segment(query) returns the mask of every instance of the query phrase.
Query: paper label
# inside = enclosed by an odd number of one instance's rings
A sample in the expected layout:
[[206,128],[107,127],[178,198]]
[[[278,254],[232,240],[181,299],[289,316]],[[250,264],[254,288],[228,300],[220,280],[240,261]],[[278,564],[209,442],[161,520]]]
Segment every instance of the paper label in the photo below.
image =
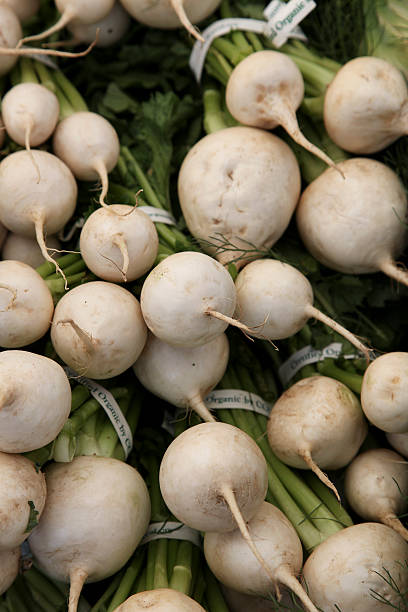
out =
[[90,392],[94,399],[96,399],[105,411],[115,429],[124,450],[126,459],[133,447],[133,437],[129,426],[117,402],[111,393],[101,385],[90,379],[79,375],[70,368],[66,366],[64,369],[68,377],[74,379],[79,383],[86,387]]
[[172,214],[165,210],[156,207],[150,206],[138,206],[137,209],[142,211],[147,214],[154,223],[163,223],[169,225],[176,225],[176,221]]
[[84,225],[85,221],[84,217],[79,217],[67,232],[65,234],[65,226],[58,234],[58,239],[63,242],[66,242],[71,240],[77,229],[81,229]]
[[[52,60],[48,54],[48,56],[44,54],[36,53],[31,53],[26,55],[26,57],[28,57],[45,65],[55,70],[58,69],[58,65],[56,64],[55,60]],[[24,45],[20,48],[25,49],[32,49],[32,47]]]
[[272,408],[270,404],[266,402],[258,395],[246,391],[233,389],[219,389],[211,392],[205,399],[205,404],[210,410],[225,409],[240,409],[247,410],[261,414],[268,417]]
[[179,522],[173,521],[168,521],[166,522],[159,522],[150,524],[146,533],[141,541],[140,545],[146,544],[154,540],[161,539],[172,539],[188,541],[201,548],[201,540],[199,532]]
[[272,39],[274,45],[278,48],[283,45],[292,34],[296,27],[316,6],[315,0],[290,0],[286,3],[279,3],[274,0],[265,8],[264,16],[268,19],[269,35]]
[[326,358],[331,358],[336,359],[341,356],[346,359],[353,359],[361,356],[357,354],[352,354],[342,355],[342,342],[336,342],[330,344],[321,350],[315,349],[310,345],[306,346],[292,355],[287,361],[282,364],[278,371],[279,378],[285,387],[288,383],[303,366],[315,363],[322,361]]

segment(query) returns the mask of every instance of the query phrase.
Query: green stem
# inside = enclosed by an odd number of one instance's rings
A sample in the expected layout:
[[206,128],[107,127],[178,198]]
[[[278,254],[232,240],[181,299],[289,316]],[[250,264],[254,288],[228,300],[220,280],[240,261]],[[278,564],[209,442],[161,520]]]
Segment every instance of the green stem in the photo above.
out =
[[330,511],[344,527],[352,526],[353,522],[349,514],[339,502],[333,492],[311,471],[305,471],[303,478],[316,495],[321,499]]
[[[77,274],[86,270],[86,265],[83,259],[80,259],[65,267],[64,268],[64,272],[67,277],[71,276],[75,276]],[[61,279],[61,276],[58,272],[47,277],[47,281],[55,279]]]
[[168,575],[167,577],[170,581],[172,571],[174,566],[175,566],[178,552],[178,548],[181,541],[174,539],[170,539],[168,543],[167,552],[167,561]]
[[225,602],[222,592],[218,583],[211,571],[209,569],[207,565],[204,565],[204,571],[205,579],[207,587],[206,588],[206,598],[211,612],[229,612],[229,609]]
[[24,573],[24,579],[30,587],[43,595],[48,601],[48,602],[54,606],[54,610],[64,604],[65,596],[55,587],[53,583],[37,570],[35,566],[32,566],[28,571]]
[[317,364],[317,368],[320,374],[336,379],[343,383],[356,393],[360,395],[361,391],[363,377],[360,375],[345,371],[345,370],[337,366],[334,359],[327,358]]
[[223,117],[221,106],[221,95],[218,90],[211,88],[206,88],[203,93],[204,115],[204,127],[207,134],[215,132],[228,127]]
[[[58,258],[57,262],[60,268],[65,271],[68,267],[77,262],[82,260],[80,254],[74,253],[69,253]],[[45,262],[35,269],[37,272],[44,280],[51,276],[55,275],[56,271],[56,265],[50,262]]]
[[185,594],[190,593],[192,578],[192,571],[191,571],[193,544],[187,541],[181,541],[178,548],[178,552],[176,562],[169,583],[169,587]]
[[147,555],[146,574],[146,590],[152,590],[154,587],[154,583],[155,567],[158,544],[159,540],[154,540],[149,542]]
[[167,557],[167,553],[168,541],[165,537],[158,540],[156,555],[154,577],[154,588],[168,588],[169,584],[168,580]]
[[[145,557],[145,552],[141,548],[136,550],[136,552],[130,564],[122,575],[114,595],[107,609],[107,612],[112,612],[128,598],[132,593],[132,587],[134,583],[139,575],[142,568]],[[90,612],[96,612],[93,608]]]
[[63,93],[69,102],[72,108],[72,113],[81,111],[88,112],[89,110],[87,105],[85,101],[79,92],[75,87],[60,70],[56,70],[52,72],[52,77],[57,86]]
[[38,79],[35,71],[33,63],[31,59],[26,57],[25,59],[23,56],[20,60],[21,83],[38,83]]
[[122,578],[124,574],[123,570],[115,574],[110,583],[108,587],[94,605],[89,612],[107,612],[108,609],[105,604],[108,602],[119,586],[121,582]]
[[84,385],[78,384],[72,389],[71,400],[71,413],[78,409],[83,403],[89,399],[91,395],[90,392]]
[[150,205],[161,209],[165,209],[156,195],[147,178],[141,167],[135,159],[128,148],[129,147],[123,146],[121,148],[121,154],[125,159],[130,167],[131,170],[143,190],[143,194]]

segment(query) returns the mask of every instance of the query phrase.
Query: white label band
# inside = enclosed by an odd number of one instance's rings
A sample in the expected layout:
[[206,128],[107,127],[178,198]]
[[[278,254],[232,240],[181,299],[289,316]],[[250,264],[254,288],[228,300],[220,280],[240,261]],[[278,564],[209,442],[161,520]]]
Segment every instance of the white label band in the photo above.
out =
[[176,225],[176,221],[172,214],[165,210],[156,207],[150,206],[138,206],[137,209],[142,211],[148,215],[153,222],[157,223],[161,223],[169,225]]
[[296,26],[317,6],[314,0],[290,0],[286,3],[282,3],[279,7],[274,0],[263,12],[268,19],[268,25],[270,29],[270,37],[272,38],[274,46],[279,47],[283,45],[291,35]]
[[117,402],[111,393],[101,385],[90,379],[79,375],[70,368],[66,366],[64,369],[68,377],[74,379],[88,389],[95,400],[102,406],[116,431],[125,453],[126,459],[133,447],[133,438],[131,430]]
[[219,389],[211,392],[205,399],[205,404],[210,410],[217,409],[240,409],[247,410],[261,414],[267,417],[269,416],[272,406],[256,394],[241,390],[231,389]]
[[179,522],[171,521],[167,522],[159,522],[150,524],[146,533],[141,541],[140,545],[146,544],[154,540],[163,539],[171,539],[188,541],[201,548],[201,540],[199,532]]

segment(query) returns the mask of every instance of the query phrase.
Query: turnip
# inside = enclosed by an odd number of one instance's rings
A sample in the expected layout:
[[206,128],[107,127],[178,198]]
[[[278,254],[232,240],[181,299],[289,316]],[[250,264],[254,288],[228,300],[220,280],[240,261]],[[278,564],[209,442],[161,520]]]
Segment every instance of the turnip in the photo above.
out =
[[[19,19],[16,14],[9,5],[2,2],[0,5],[0,24],[1,31],[0,46],[7,49],[15,48],[22,35],[22,29]],[[0,76],[7,74],[14,66],[18,59],[17,55],[11,55],[2,54],[0,57]]]
[[56,6],[61,15],[58,21],[52,26],[39,34],[28,36],[20,40],[19,46],[31,41],[41,40],[60,30],[74,20],[86,24],[92,24],[104,18],[112,10],[115,0],[85,0],[55,0]]
[[268,480],[266,461],[257,444],[244,431],[224,423],[203,423],[186,430],[175,439],[166,450],[161,463],[159,476],[161,493],[167,506],[177,519],[194,529],[201,531],[213,531],[217,532],[232,531],[238,526],[243,538],[273,583],[274,578],[271,571],[260,554],[245,523],[254,516],[263,502],[266,493]]
[[146,344],[140,356],[133,367],[135,373],[144,387],[157,396],[180,408],[192,409],[205,421],[215,421],[204,402],[204,398],[218,383],[224,375],[227,366],[229,354],[229,344],[225,334],[221,334],[206,344],[194,348],[175,347],[156,338],[153,334],[149,334]]
[[186,0],[120,0],[123,6],[133,18],[148,26],[160,29],[173,29],[182,26],[191,34],[200,41],[205,41],[192,25],[202,21],[217,9],[221,2],[221,0]]
[[273,406],[268,423],[268,439],[273,452],[285,463],[293,467],[312,470],[339,497],[336,488],[320,468],[332,470],[346,466],[357,453],[367,433],[367,425],[358,400],[351,390],[342,383],[332,378],[317,375],[300,380],[283,393]]
[[357,57],[343,65],[327,88],[324,101],[324,120],[327,131],[332,140],[344,150],[359,154],[369,154],[382,150],[400,137],[408,134],[408,88],[402,73],[388,61],[375,57]]
[[355,457],[345,472],[345,496],[353,510],[364,520],[381,522],[396,530],[404,539],[408,540],[408,531],[399,520],[398,516],[406,512],[408,508],[408,464],[401,455],[389,449],[381,448],[369,450]]
[[364,374],[361,392],[361,402],[362,408],[368,420],[381,430],[392,433],[404,433],[408,431],[408,352],[390,352],[378,357],[369,365]]
[[295,334],[301,330],[310,318],[315,318],[327,325],[343,336],[369,358],[369,351],[356,337],[342,326],[313,306],[313,290],[311,284],[304,275],[291,265],[273,259],[264,259],[249,263],[239,274],[235,282],[237,297],[236,316],[251,329],[250,336],[271,340],[277,340],[287,338]]
[[[44,258],[40,248],[36,240],[26,236],[22,236],[13,232],[9,232],[2,247],[1,254],[3,260],[11,260],[20,261],[34,268],[36,268],[44,262]],[[59,240],[54,236],[49,236],[47,239],[47,250],[59,250],[61,247]]]
[[384,164],[373,159],[359,158],[352,158],[338,164],[345,174],[345,179],[332,169],[327,169],[304,190],[297,209],[297,223],[300,235],[306,247],[318,261],[330,268],[348,274],[363,274],[381,271],[400,282],[408,285],[408,273],[396,265],[395,260],[404,249],[406,238],[407,194],[402,183],[394,172]]
[[8,231],[6,227],[0,222],[0,248],[2,248],[4,244],[8,234]]
[[112,378],[128,369],[140,355],[146,340],[147,332],[138,300],[126,289],[115,284],[102,281],[94,281],[75,287],[62,297],[56,306],[51,331],[51,339],[56,352],[64,362],[79,374],[98,379]]
[[62,428],[71,410],[71,391],[69,381],[62,367],[52,359],[23,350],[7,350],[0,353],[0,379],[1,383],[0,410],[0,451],[8,453],[21,453],[40,448],[55,439]]
[[71,583],[68,612],[75,612],[82,587],[85,581],[93,582],[104,579],[118,571],[129,559],[146,531],[150,518],[150,501],[147,487],[137,470],[121,461],[115,459],[95,456],[81,456],[68,463],[51,464],[46,470],[47,496],[45,508],[39,523],[29,538],[30,548],[40,569],[53,579]]
[[[44,238],[44,233],[55,234],[61,229],[71,217],[76,207],[77,189],[76,182],[69,168],[57,157],[45,151],[34,150],[29,153],[25,151],[18,151],[7,156],[0,164],[0,220],[9,230],[22,235],[36,238],[44,258],[48,261],[55,264],[58,271],[62,273],[58,265],[48,253]],[[38,181],[37,168],[41,177]],[[35,162],[35,167],[32,162],[33,158]]]
[[204,608],[194,600],[183,593],[169,588],[160,588],[149,591],[140,592],[128,598],[127,600],[114,610],[114,612],[137,612],[146,610],[148,608],[150,612],[204,612]]
[[193,146],[182,163],[178,179],[178,191],[181,208],[189,230],[202,244],[203,248],[224,264],[233,261],[238,268],[248,261],[259,257],[258,251],[270,248],[281,236],[287,227],[294,211],[300,194],[300,173],[297,161],[289,146],[276,136],[263,130],[246,127],[230,127],[206,136]]
[[5,4],[11,8],[17,16],[20,21],[22,22],[26,21],[34,16],[38,11],[40,7],[40,0],[1,0],[0,4]]
[[208,342],[225,331],[229,323],[247,330],[240,322],[232,318],[235,309],[236,295],[234,283],[228,271],[218,262],[203,253],[186,251],[171,255],[155,267],[147,277],[143,285],[141,295],[141,306],[145,322],[154,335],[166,342],[175,346],[192,347],[199,346]]
[[402,455],[408,459],[408,432],[404,433],[387,433],[386,438],[391,446]]
[[4,348],[18,348],[26,346],[43,337],[50,327],[54,309],[52,295],[46,283],[36,271],[26,263],[10,260],[0,262],[0,346]]
[[44,474],[40,471],[36,467],[30,460],[19,454],[11,454],[0,452],[0,550],[9,550],[14,549],[26,539],[35,525],[35,520],[32,525],[30,521],[32,511],[36,513],[35,518],[38,522],[44,508],[46,497],[46,487]]
[[344,612],[385,612],[391,608],[402,611],[408,586],[408,573],[407,569],[408,545],[401,536],[389,527],[378,523],[361,523],[342,530],[331,536],[318,546],[308,558],[303,568],[303,581],[310,597],[317,607],[328,612],[340,610]]
[[53,141],[53,148],[56,155],[63,160],[79,180],[92,181],[100,179],[102,184],[102,189],[99,199],[100,205],[106,205],[104,200],[108,190],[108,173],[114,168],[118,161],[120,145],[116,131],[108,121],[100,115],[92,112],[83,111],[73,113],[61,121],[54,132]]
[[80,246],[81,254],[88,268],[101,279],[114,282],[132,281],[137,279],[150,270],[156,258],[158,249],[158,235],[154,224],[145,213],[132,206],[122,205],[110,205],[96,210],[88,217],[81,231],[80,240]]
[[7,591],[8,589],[17,577],[19,572],[19,568],[21,552],[20,546],[11,551],[7,550],[0,550],[0,595]]
[[265,573],[259,571],[259,565],[237,529],[226,533],[206,532],[204,539],[204,552],[206,560],[211,570],[219,581],[229,587],[250,595],[258,595],[267,597],[276,591],[279,599],[280,585],[284,585],[292,590],[302,602],[305,610],[317,612],[317,608],[312,603],[296,578],[302,568],[303,558],[302,544],[293,526],[283,513],[275,506],[264,501],[260,508],[247,524],[250,532],[263,558],[274,575],[275,580],[273,584]]
[[304,137],[299,128],[296,117],[296,111],[304,98],[304,84],[302,75],[299,69],[291,58],[283,53],[271,50],[264,50],[250,54],[235,67],[228,80],[226,91],[226,103],[229,111],[237,121],[245,125],[266,129],[273,129],[279,125],[283,127],[293,139],[297,143],[324,161],[330,166],[337,168],[334,162],[322,151]]
[[82,42],[87,43],[92,43],[97,38],[96,47],[107,47],[116,43],[121,39],[127,30],[130,24],[130,18],[128,14],[122,7],[122,6],[117,0],[112,9],[103,19],[91,24],[86,24],[75,19],[66,26],[74,37],[74,41],[78,43]]

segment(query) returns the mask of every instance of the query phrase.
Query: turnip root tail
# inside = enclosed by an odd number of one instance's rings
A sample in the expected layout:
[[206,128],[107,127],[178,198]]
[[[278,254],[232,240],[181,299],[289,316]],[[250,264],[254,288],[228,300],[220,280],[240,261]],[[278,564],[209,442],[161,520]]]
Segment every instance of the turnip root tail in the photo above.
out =
[[95,349],[94,344],[91,336],[86,332],[72,319],[65,319],[57,322],[57,325],[64,325],[69,324],[75,332],[83,344],[86,352],[91,356]]
[[60,273],[64,280],[65,291],[68,290],[68,283],[65,275],[63,271],[56,260],[55,260],[49,255],[47,247],[45,243],[44,234],[44,219],[42,214],[36,215],[34,219],[36,238],[42,254],[44,258],[51,263],[56,266],[56,272]]
[[68,612],[77,612],[78,603],[81,593],[84,584],[88,576],[87,572],[81,569],[77,568],[70,572],[70,588],[69,597]]
[[78,52],[74,52],[60,51],[53,49],[47,49],[30,47],[24,48],[14,48],[0,47],[0,55],[13,55],[22,56],[27,55],[32,56],[33,54],[40,55],[47,55],[61,57],[68,57],[77,58],[82,57],[88,54],[93,48],[97,42],[97,35],[95,39],[84,51]]
[[305,462],[310,469],[314,472],[323,483],[333,491],[337,498],[340,504],[341,503],[341,499],[337,490],[335,486],[328,477],[319,467],[313,460],[311,454],[309,450],[300,450],[299,455]]
[[126,241],[122,234],[116,234],[112,239],[112,243],[118,247],[121,253],[123,262],[122,263],[122,268],[120,268],[120,272],[122,273],[124,281],[127,282],[127,273],[129,266],[129,255]]
[[380,517],[381,522],[390,527],[395,531],[401,535],[408,542],[408,529],[403,526],[401,522],[396,515],[392,513],[388,513]]
[[249,532],[247,525],[244,520],[236,500],[235,494],[229,485],[223,485],[221,492],[233,516],[244,539],[266,573],[270,579],[274,587],[278,599],[280,599],[280,592],[276,578],[259,552]]
[[250,328],[246,325],[234,318],[223,314],[211,308],[207,308],[204,313],[208,315],[223,321],[242,330],[247,337],[251,340],[254,340],[249,336],[254,330]]
[[109,205],[105,201],[108,190],[109,183],[108,182],[108,175],[105,162],[100,158],[94,162],[93,166],[95,170],[98,174],[101,180],[102,188],[99,198],[99,203],[106,208],[109,208]]
[[357,337],[341,325],[317,309],[312,305],[307,305],[306,311],[309,316],[314,318],[320,321],[326,325],[331,328],[346,339],[361,352],[365,355],[368,364],[369,363],[372,351],[372,349],[367,348]]
[[379,269],[385,274],[396,281],[408,286],[408,272],[400,267],[391,259],[387,259],[379,264]]
[[191,23],[187,16],[183,6],[183,0],[170,0],[171,5],[178,17],[180,21],[187,31],[194,37],[201,42],[205,42],[205,40],[197,31]]
[[30,140],[32,130],[34,126],[34,122],[32,117],[26,113],[27,121],[25,135],[25,147],[30,156],[37,173],[37,184],[40,182],[41,178],[39,167],[31,151]]
[[282,126],[285,130],[292,138],[293,140],[304,148],[318,157],[331,167],[337,170],[344,179],[344,174],[342,171],[330,157],[308,140],[306,138],[300,130],[295,113],[288,104],[283,101],[282,102],[274,101],[273,107],[271,109],[271,114],[278,124]]
[[201,396],[196,395],[189,399],[189,405],[201,418],[205,422],[216,422],[215,418],[208,409],[203,400]]
[[76,16],[76,12],[73,8],[69,8],[63,12],[59,20],[52,26],[46,30],[38,34],[33,35],[22,38],[18,43],[17,48],[21,48],[22,45],[28,42],[36,41],[41,40],[57,32],[62,29]]
[[318,612],[318,610],[309,597],[296,578],[289,570],[287,566],[281,566],[276,570],[275,574],[278,580],[283,584],[289,588],[299,599],[302,603],[305,609],[310,612]]

